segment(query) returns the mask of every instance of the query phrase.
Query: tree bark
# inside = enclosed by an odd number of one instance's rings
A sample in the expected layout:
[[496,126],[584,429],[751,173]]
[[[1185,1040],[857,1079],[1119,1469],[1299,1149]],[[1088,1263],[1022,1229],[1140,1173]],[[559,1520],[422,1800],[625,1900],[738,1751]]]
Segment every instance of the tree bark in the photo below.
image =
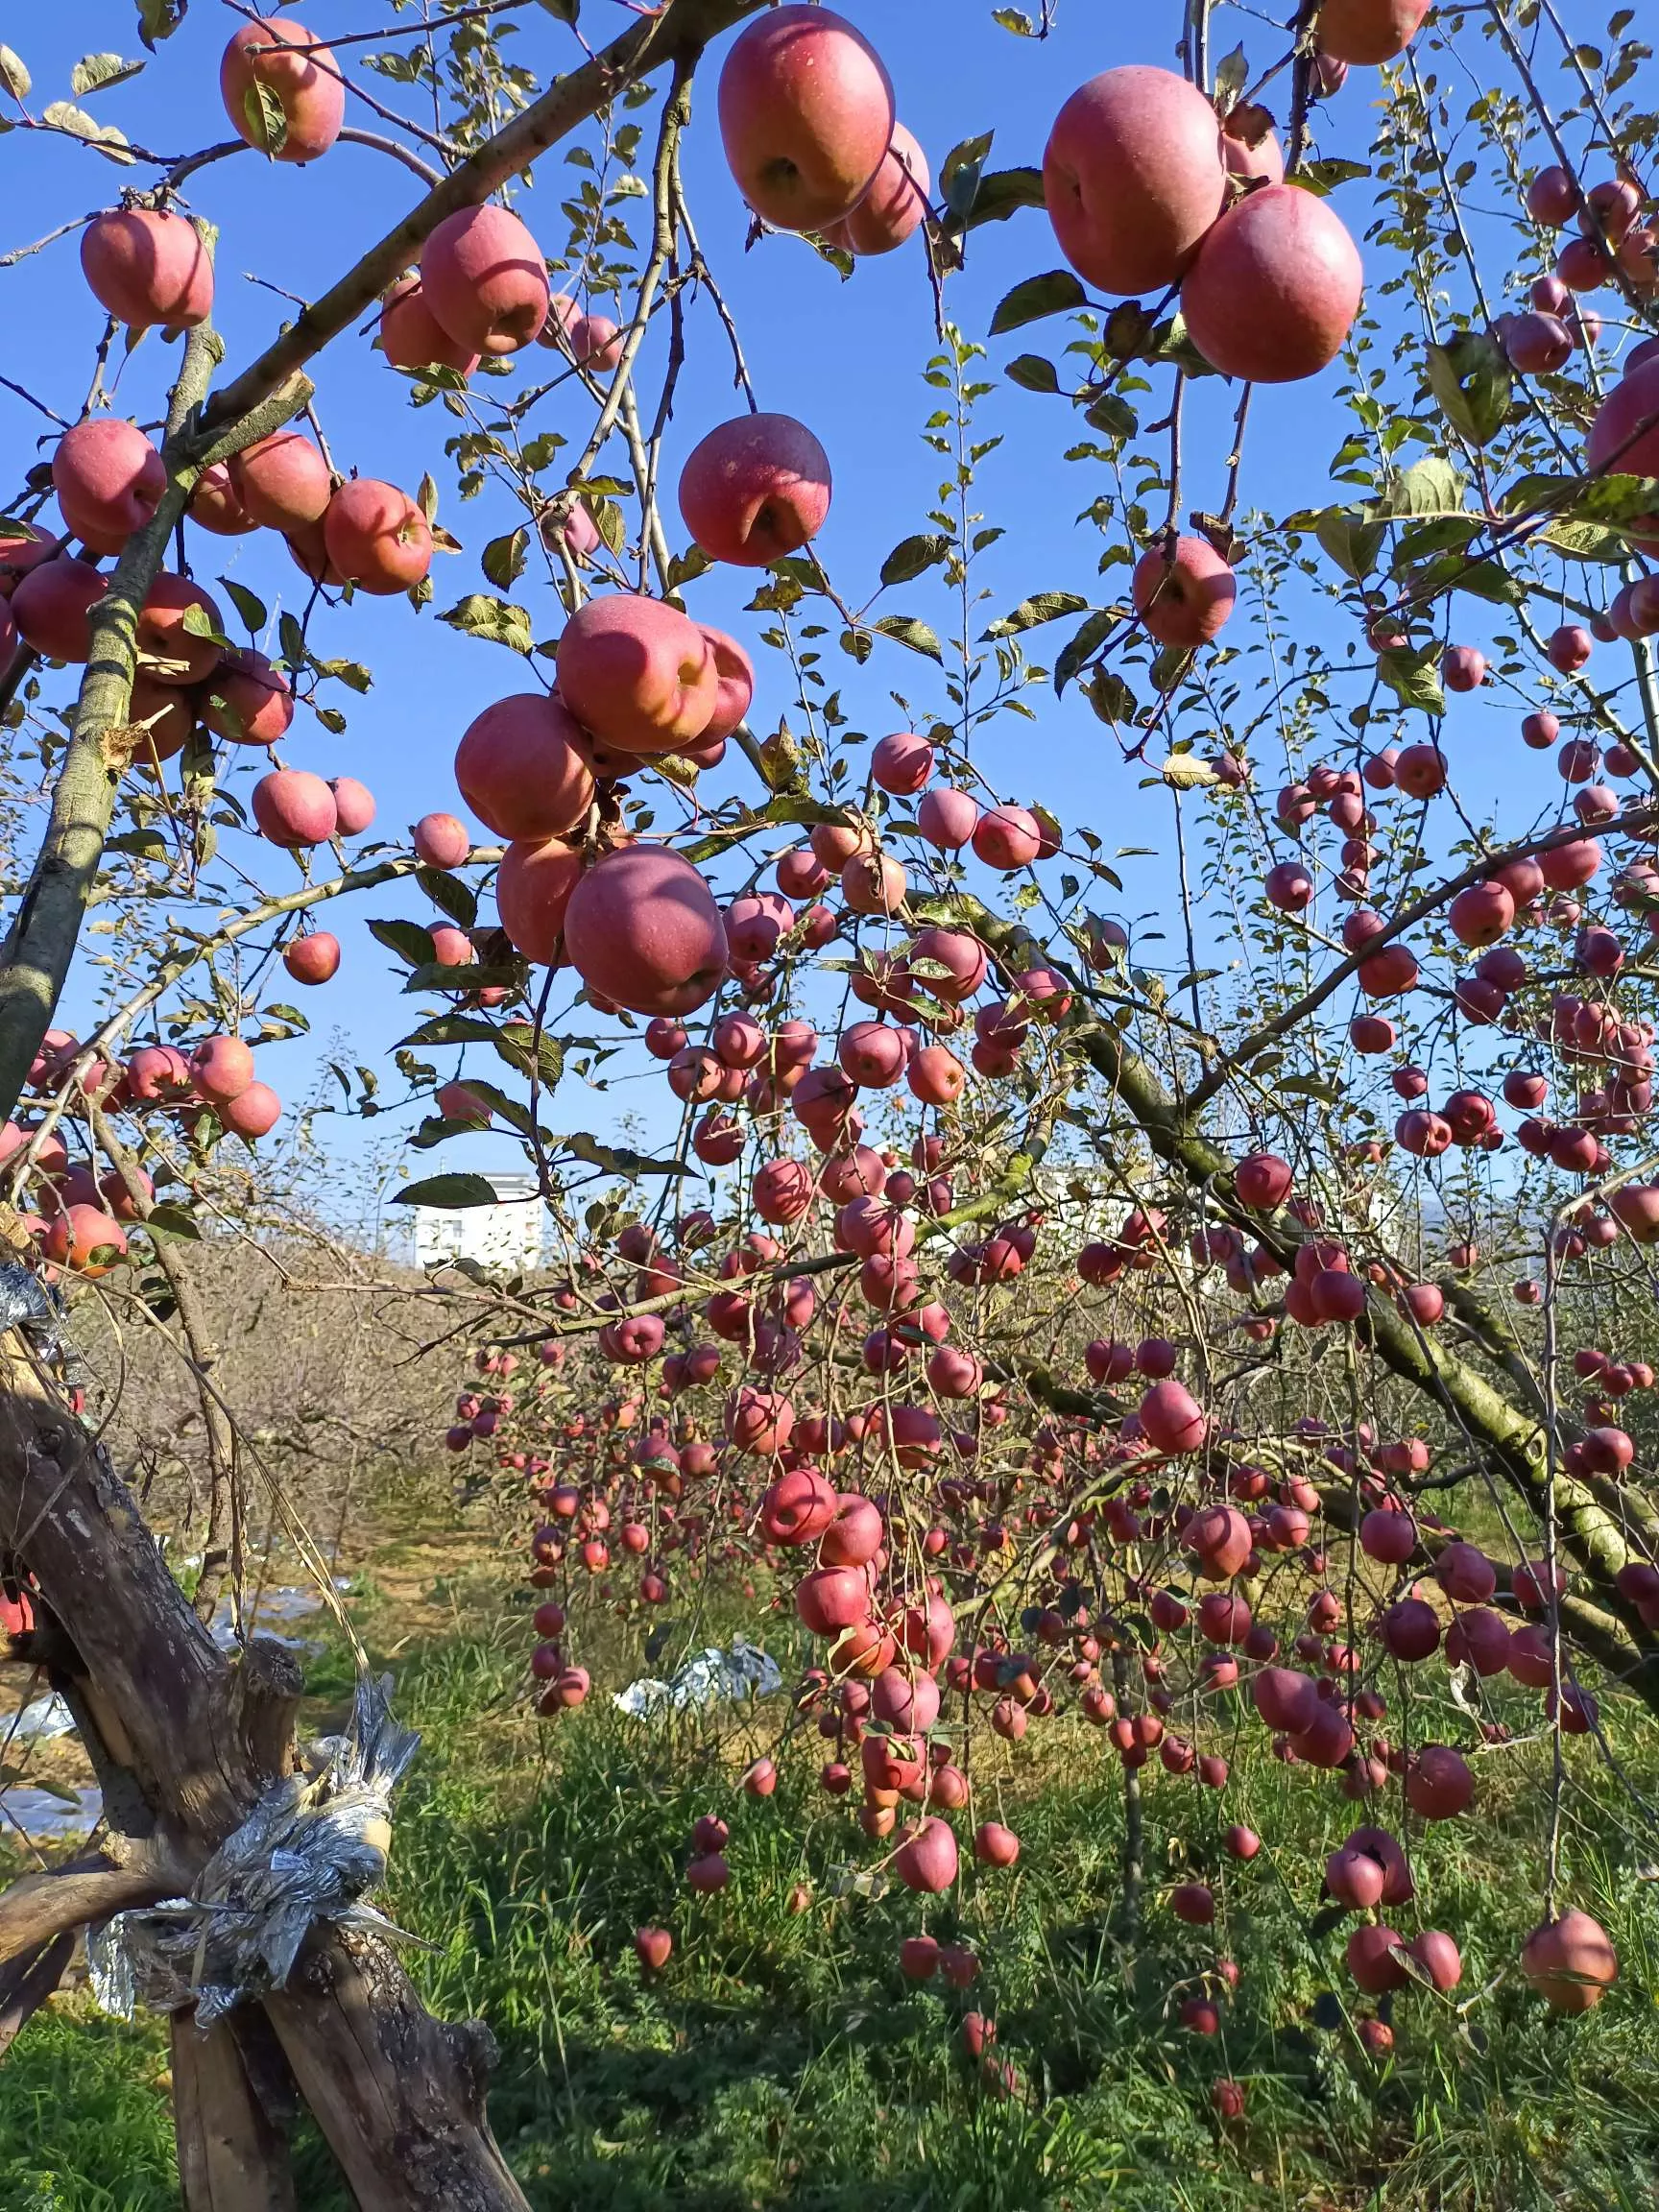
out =
[[180,2187],[185,2212],[296,2212],[297,2200],[286,2140],[268,2119],[252,2086],[235,2035],[227,2020],[200,2032],[192,2010],[174,2014],[171,2023],[173,2098]]
[[66,1933],[0,1969],[0,2059],[31,2017],[59,1987],[74,1954],[75,1936]]
[[[293,1656],[270,1640],[255,1639],[235,1666],[217,1649],[189,1606],[103,1450],[55,1395],[30,1348],[14,1335],[0,1344],[0,1504],[6,1548],[27,1564],[38,1587],[42,1629],[60,1655],[72,1647],[74,1678],[96,1716],[97,1755],[132,1777],[154,1819],[156,1842],[178,1864],[164,1887],[184,1885],[289,1762],[301,1680]],[[295,2078],[366,2212],[526,2212],[525,2201],[490,2132],[483,2105],[490,2042],[484,2030],[445,2029],[428,2017],[390,1947],[375,1937],[316,1930],[290,1986],[263,2005]],[[285,2165],[231,2040],[203,2051],[192,2019],[174,2023],[175,2078],[182,2092],[179,2146],[189,2209],[286,2212]],[[68,1919],[61,1884],[82,1882],[80,1920],[116,1909],[110,1886],[121,1868],[32,1878],[0,1902],[0,1918],[36,1935]]]

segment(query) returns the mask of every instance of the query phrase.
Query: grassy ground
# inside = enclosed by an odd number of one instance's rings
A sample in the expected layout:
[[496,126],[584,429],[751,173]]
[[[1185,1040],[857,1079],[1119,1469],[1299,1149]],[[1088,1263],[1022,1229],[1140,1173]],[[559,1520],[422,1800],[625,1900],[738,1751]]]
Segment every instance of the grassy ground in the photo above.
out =
[[[1455,1931],[1466,1957],[1460,2008],[1412,1988],[1391,2002],[1396,2051],[1379,2062],[1361,2050],[1339,1956],[1347,1928],[1319,1919],[1319,1863],[1356,1817],[1327,1779],[1241,1757],[1223,1804],[1271,1840],[1258,1861],[1226,1876],[1226,1944],[1242,1976],[1214,2042],[1179,2030],[1173,2011],[1214,1953],[1168,1914],[1163,1891],[1191,1862],[1214,1868],[1218,1800],[1154,1767],[1146,1771],[1147,1882],[1142,1936],[1131,1956],[1117,1941],[1124,1800],[1115,1759],[1075,1720],[1051,1722],[1018,1748],[974,1746],[980,1816],[999,1803],[1024,1846],[1018,1869],[969,1883],[959,1905],[836,1890],[881,1856],[809,1783],[820,1752],[803,1742],[771,1801],[753,1804],[732,1787],[749,1744],[625,1722],[601,1696],[550,1730],[529,1718],[520,1694],[529,1626],[497,1569],[450,1572],[444,1545],[402,1544],[376,1556],[359,1609],[374,1655],[396,1654],[399,1712],[424,1731],[424,1754],[400,1804],[387,1910],[436,1947],[409,1963],[436,2010],[488,2019],[501,2046],[491,2112],[537,2212],[993,2212],[1099,2205],[1229,2212],[1235,2207],[1651,2208],[1659,2171],[1659,1918],[1636,1813],[1578,1743],[1565,1840],[1572,1893],[1615,1934],[1624,1979],[1595,2014],[1553,2020],[1518,1984],[1511,1962],[1536,1899],[1546,1746],[1520,1746],[1481,1760],[1478,1812],[1423,1836],[1416,1864],[1427,1922]],[[175,2201],[163,2033],[104,2022],[71,1995],[29,2027],[0,2071],[0,2205],[8,2212],[153,2212]],[[901,1979],[898,1943],[923,1926],[974,1939],[986,1971],[966,1996]],[[680,1880],[690,1823],[706,1810],[732,1819],[730,1890],[697,1901]],[[994,2014],[1020,2093],[991,2098],[960,2053],[955,2022],[971,2006]],[[319,2144],[300,2153],[304,2212],[347,2205]],[[350,1679],[342,1652],[327,1649],[310,1671],[318,1720],[339,1711]],[[630,1942],[641,1922],[673,1929],[675,1959],[648,1984]],[[1214,2121],[1208,2090],[1222,2073],[1248,2081],[1248,2116],[1230,2129]],[[814,1907],[792,1916],[789,1890],[810,1883]],[[1623,1740],[1639,1776],[1658,1763]]]

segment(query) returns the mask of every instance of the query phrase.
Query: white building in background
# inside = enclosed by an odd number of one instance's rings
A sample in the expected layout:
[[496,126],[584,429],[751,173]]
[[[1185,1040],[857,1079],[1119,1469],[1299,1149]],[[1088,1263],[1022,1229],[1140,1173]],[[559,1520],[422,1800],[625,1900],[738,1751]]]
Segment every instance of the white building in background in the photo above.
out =
[[487,1177],[497,1192],[497,1203],[449,1211],[423,1207],[413,1208],[416,1259],[422,1269],[448,1261],[467,1260],[488,1269],[512,1273],[536,1268],[542,1262],[546,1214],[534,1176],[526,1172],[501,1172]]

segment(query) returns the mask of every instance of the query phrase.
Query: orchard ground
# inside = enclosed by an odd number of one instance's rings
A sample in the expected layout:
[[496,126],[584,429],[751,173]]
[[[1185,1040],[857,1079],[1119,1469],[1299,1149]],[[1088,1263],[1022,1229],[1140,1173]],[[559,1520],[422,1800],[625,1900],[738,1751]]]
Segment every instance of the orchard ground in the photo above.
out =
[[[444,2018],[487,2017],[502,2048],[491,2102],[494,2130],[537,2210],[724,2212],[785,2205],[808,2212],[1004,2212],[1107,2205],[1187,2212],[1376,2206],[1575,2212],[1650,2205],[1659,2152],[1653,1912],[1623,1791],[1601,1774],[1572,1801],[1582,1896],[1618,1943],[1623,1979],[1597,2010],[1576,2021],[1546,2013],[1514,1970],[1512,1896],[1537,1847],[1537,1806],[1548,1783],[1548,1735],[1494,1750],[1479,1762],[1480,1817],[1417,1831],[1413,1864],[1464,1950],[1465,1977],[1452,2003],[1412,1987],[1391,1999],[1396,2049],[1371,2056],[1340,1955],[1348,1925],[1317,1906],[1320,1863],[1353,1825],[1353,1807],[1270,1757],[1261,1729],[1241,1723],[1225,1815],[1261,1832],[1262,1855],[1225,1876],[1240,1984],[1205,2047],[1175,2017],[1214,1956],[1167,1911],[1181,1861],[1148,1863],[1137,1945],[1123,1941],[1123,1771],[1106,1741],[1073,1712],[1015,1747],[978,1731],[972,1766],[979,1815],[1002,1812],[1022,1838],[1018,1868],[968,1878],[958,1908],[927,1923],[974,1941],[984,1971],[967,1993],[903,1981],[898,1945],[920,1922],[910,1894],[836,1896],[848,1874],[883,1858],[816,1789],[813,1738],[798,1736],[769,1801],[740,1793],[743,1764],[782,1730],[784,1698],[715,1723],[637,1724],[597,1695],[553,1731],[536,1719],[524,1679],[525,1598],[491,1536],[406,1501],[387,1510],[358,1563],[349,1602],[374,1661],[396,1671],[400,1715],[423,1732],[422,1757],[402,1798],[384,1910],[433,1949],[407,1955],[422,1995]],[[83,1987],[64,1993],[26,2028],[0,2073],[0,2203],[38,2212],[159,2212],[177,2202],[165,2029],[108,2021]],[[787,1671],[800,1637],[788,1613],[736,1606],[675,1628],[670,1652],[647,1662],[633,1632],[593,1620],[588,1654],[607,1686],[667,1668],[683,1644],[734,1629],[761,1633]],[[309,1729],[343,1718],[352,1664],[321,1617],[306,1625]],[[731,1887],[698,1900],[682,1879],[690,1826],[708,1811],[731,1820]],[[1013,2096],[992,2095],[961,2050],[957,2022],[980,2010],[1020,2076]],[[313,2130],[298,2162],[305,2212],[342,2212],[350,2202]],[[1659,1788],[1651,1733],[1613,1716],[1613,1746],[1638,1791]],[[1142,1773],[1149,1837],[1190,1783],[1151,1764]],[[1209,2109],[1211,2080],[1230,2074],[1249,2082],[1247,2122],[1223,2127]],[[646,1977],[632,1948],[638,1925],[668,1927],[676,1949],[663,1974]],[[1188,1827],[1192,1853],[1215,1847],[1222,1816],[1214,1801]],[[1536,1719],[1532,1701],[1515,1695],[1518,1736]],[[792,1914],[789,1894],[805,1882],[814,1902]]]

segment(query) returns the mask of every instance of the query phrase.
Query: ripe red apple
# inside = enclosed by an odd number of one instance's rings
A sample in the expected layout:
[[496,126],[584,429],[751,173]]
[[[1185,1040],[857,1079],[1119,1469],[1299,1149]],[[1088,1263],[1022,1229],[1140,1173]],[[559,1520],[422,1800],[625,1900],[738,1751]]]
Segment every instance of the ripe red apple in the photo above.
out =
[[191,519],[213,534],[227,537],[245,535],[257,528],[258,524],[244,509],[227,463],[214,463],[203,471],[190,496],[186,510]]
[[295,707],[287,677],[273,666],[265,655],[252,648],[237,648],[222,655],[204,702],[203,717],[208,728],[221,737],[235,742],[271,746],[278,742],[292,724]]
[[426,866],[448,871],[463,865],[470,853],[470,839],[463,825],[451,814],[430,813],[421,817],[414,826],[412,841],[417,855]]
[[344,121],[345,83],[342,66],[328,48],[320,45],[312,29],[293,19],[274,16],[242,24],[233,35],[222,58],[220,76],[221,96],[231,126],[248,144],[279,161],[302,164],[320,157],[334,144]]
[[142,728],[146,734],[133,751],[134,765],[153,773],[159,763],[177,756],[187,742],[196,721],[196,702],[190,694],[166,686],[141,671],[134,676],[129,717],[130,724]]
[[204,682],[218,665],[223,648],[213,639],[185,627],[185,616],[192,613],[222,634],[223,614],[211,596],[194,581],[163,570],[153,579],[135,626],[135,641],[152,676],[161,684],[187,685]]
[[1161,644],[1190,650],[1215,637],[1232,613],[1238,592],[1233,569],[1205,539],[1180,536],[1175,541],[1172,559],[1163,541],[1149,547],[1135,566],[1131,585],[1133,602],[1149,634]]
[[713,658],[717,681],[715,707],[697,743],[697,752],[730,736],[746,719],[754,694],[755,671],[748,653],[734,638],[706,623],[699,625]]
[[424,306],[450,340],[470,354],[497,356],[514,352],[536,340],[547,319],[550,295],[544,256],[525,224],[509,210],[493,203],[458,210],[442,221],[427,238],[419,264]]
[[936,1937],[925,1934],[904,1938],[902,1943],[900,1957],[901,1970],[906,1979],[919,1981],[930,1979],[938,1972],[940,1948]]
[[577,748],[578,727],[557,694],[515,693],[484,709],[464,733],[455,756],[455,780],[468,805],[490,829],[504,838],[536,842],[567,834],[585,823],[595,794],[592,778]]
[[582,875],[583,863],[580,852],[558,839],[510,843],[498,868],[495,890],[497,911],[501,926],[518,952],[537,965],[550,966],[559,955],[566,907]]
[[1292,185],[1276,185],[1256,191],[1228,210],[1206,235],[1182,285],[1181,301],[1190,335],[1204,358],[1224,374],[1252,382],[1284,383],[1314,375],[1337,355],[1358,310],[1364,281],[1359,255],[1345,227],[1327,203]]
[[635,1932],[634,1946],[640,1963],[647,1973],[660,1973],[667,1963],[672,1952],[673,1940],[669,1931],[655,1927],[641,1927]]
[[228,1104],[246,1091],[254,1079],[253,1052],[242,1040],[224,1034],[205,1039],[193,1052],[189,1064],[191,1078],[197,1092],[215,1105]]
[[980,815],[973,830],[970,842],[975,855],[990,866],[1005,874],[1036,861],[1043,844],[1042,827],[1027,809],[1004,803]]
[[830,464],[820,442],[802,422],[787,415],[759,413],[739,416],[709,432],[688,456],[679,482],[681,515],[695,542],[713,559],[736,565],[759,566],[799,550],[819,532],[829,512],[831,489]]
[[108,415],[86,419],[63,432],[52,458],[52,480],[68,530],[100,554],[119,554],[130,536],[153,517],[167,481],[158,451],[133,422]]
[[764,222],[784,230],[820,230],[851,214],[873,186],[892,142],[896,126],[891,83],[878,55],[853,24],[825,8],[789,5],[759,15],[738,36],[723,63],[718,89],[718,117],[728,165],[744,198]]
[[252,1142],[268,1133],[280,1118],[281,1104],[277,1094],[262,1081],[254,1081],[233,1099],[215,1108],[219,1120],[227,1132]]
[[11,614],[23,640],[44,659],[73,662],[86,662],[91,651],[90,611],[107,591],[108,579],[88,564],[61,555],[32,567],[16,584],[10,597]]
[[272,843],[293,850],[312,847],[335,835],[337,817],[335,803],[326,781],[309,771],[284,768],[268,773],[254,785],[252,795],[252,810],[260,832]]
[[341,577],[373,595],[391,595],[419,584],[430,568],[433,547],[430,528],[420,507],[397,487],[376,479],[357,478],[343,484],[331,498],[322,522],[326,557]]
[[971,840],[980,818],[980,806],[971,793],[950,785],[929,788],[923,798],[917,813],[918,828],[928,842],[943,851],[958,851]]
[[337,938],[325,931],[314,931],[306,935],[290,940],[283,950],[283,963],[290,976],[299,983],[314,986],[327,982],[339,971],[341,950]]
[[75,1202],[55,1214],[42,1243],[47,1258],[60,1266],[67,1266],[94,1280],[110,1272],[127,1253],[127,1238],[119,1222],[98,1205]]
[[866,194],[847,217],[823,228],[827,242],[857,256],[873,256],[896,250],[921,226],[928,207],[931,185],[930,172],[923,150],[902,123],[895,122],[890,146]]
[[440,324],[427,303],[420,277],[412,275],[401,277],[387,296],[381,314],[379,334],[382,350],[391,366],[406,371],[420,371],[435,365],[450,368],[467,377],[478,367],[481,355],[470,348],[457,343]]
[[1227,178],[1217,120],[1211,103],[1188,81],[1165,69],[1132,65],[1106,70],[1071,93],[1057,116],[1045,154],[1042,174],[1046,209],[1065,257],[1086,281],[1111,293],[1130,295],[1162,289],[1178,281],[1226,204]]
[[1523,1973],[1554,2011],[1575,2013],[1593,2009],[1619,1976],[1619,1958],[1605,1932],[1590,1915],[1574,1909],[1533,1930],[1523,1949],[1521,1962]]
[[931,1815],[900,1846],[894,1856],[894,1870],[909,1889],[935,1895],[948,1889],[956,1879],[958,1867],[958,1849],[954,1834],[945,1819]]
[[1473,1776],[1461,1754],[1446,1745],[1425,1744],[1413,1760],[1406,1777],[1406,1796],[1412,1809],[1426,1819],[1436,1821],[1455,1816],[1468,1806],[1474,1791]]
[[585,874],[570,898],[565,916],[565,952],[589,988],[640,1015],[685,1015],[711,998],[727,969],[727,951],[722,914],[700,873],[680,855],[661,849],[634,844],[610,853]]
[[246,514],[259,524],[288,534],[322,520],[333,493],[328,467],[316,444],[296,429],[282,429],[252,444],[228,462],[231,483]]
[[335,800],[337,831],[342,837],[363,834],[372,825],[376,815],[376,805],[373,795],[360,781],[349,777],[339,777],[329,780],[329,788]]
[[1006,1868],[1016,1863],[1021,1848],[1018,1837],[1004,1825],[994,1821],[985,1821],[975,1832],[974,1842],[974,1857],[980,1863],[997,1868]]
[[1221,153],[1229,177],[1276,183],[1284,181],[1284,151],[1274,132],[1268,110],[1255,104],[1240,103],[1230,110],[1222,122]]
[[207,320],[213,305],[213,265],[193,223],[173,211],[118,207],[98,215],[83,232],[80,253],[82,270],[90,290],[106,311],[136,330],[158,325],[170,328],[191,328]]
[[1316,25],[1319,53],[1349,65],[1373,66],[1394,60],[1407,49],[1428,13],[1432,0],[1323,0]]
[[719,675],[709,640],[696,623],[664,602],[631,592],[617,592],[588,601],[569,620],[558,643],[557,667],[560,696],[579,723],[607,744],[647,758],[673,751],[703,736],[719,699]]
[[1157,1451],[1173,1456],[1196,1451],[1203,1442],[1208,1427],[1204,1414],[1184,1385],[1172,1378],[1155,1382],[1142,1396],[1138,1412],[1142,1430]]
[[[1609,469],[1645,477],[1659,474],[1659,358],[1648,358],[1620,380],[1602,401],[1594,420],[1585,449],[1586,465],[1592,472]],[[1659,538],[1659,517],[1644,517],[1624,526],[1647,539]]]

